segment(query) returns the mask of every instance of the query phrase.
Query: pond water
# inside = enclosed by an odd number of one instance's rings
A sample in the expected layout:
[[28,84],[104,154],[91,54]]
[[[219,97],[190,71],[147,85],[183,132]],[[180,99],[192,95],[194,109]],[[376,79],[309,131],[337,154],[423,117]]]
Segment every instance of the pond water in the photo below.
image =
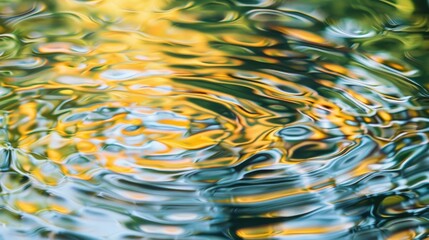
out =
[[421,0],[141,0],[2,0],[0,7],[0,239],[214,239],[425,239],[429,233],[429,144],[429,2]]

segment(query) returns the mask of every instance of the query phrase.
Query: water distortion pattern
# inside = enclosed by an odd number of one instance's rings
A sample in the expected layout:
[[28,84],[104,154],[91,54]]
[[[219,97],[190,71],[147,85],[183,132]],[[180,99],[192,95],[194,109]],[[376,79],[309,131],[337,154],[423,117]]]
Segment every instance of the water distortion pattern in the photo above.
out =
[[418,0],[175,0],[2,0],[0,7],[0,239],[181,239],[185,240],[260,239],[426,239],[429,231],[429,153],[428,149],[429,117],[429,2]]

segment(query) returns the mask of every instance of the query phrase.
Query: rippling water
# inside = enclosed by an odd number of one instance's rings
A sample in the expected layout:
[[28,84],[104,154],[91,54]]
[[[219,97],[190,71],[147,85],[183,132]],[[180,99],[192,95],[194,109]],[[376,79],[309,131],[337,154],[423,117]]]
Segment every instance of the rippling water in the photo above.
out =
[[417,0],[197,0],[2,0],[0,4],[0,231],[2,239],[339,239],[425,239],[429,233],[429,155],[428,151],[429,117],[429,2]]

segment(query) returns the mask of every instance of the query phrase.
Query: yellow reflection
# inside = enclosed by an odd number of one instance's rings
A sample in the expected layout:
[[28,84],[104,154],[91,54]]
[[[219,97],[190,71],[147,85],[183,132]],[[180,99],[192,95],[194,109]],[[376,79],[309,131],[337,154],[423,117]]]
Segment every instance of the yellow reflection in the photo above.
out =
[[415,239],[416,235],[416,233],[414,231],[410,230],[404,230],[406,231],[401,231],[394,234],[388,237],[387,240],[400,240],[411,239]]
[[40,210],[40,207],[36,204],[35,203],[21,200],[17,200],[15,203],[15,204],[20,210],[30,214],[35,213]]
[[296,235],[311,235],[322,234],[342,230],[347,228],[351,224],[343,224],[345,225],[333,226],[309,227],[297,227],[293,228],[292,226],[282,225],[272,225],[260,227],[239,229],[237,232],[237,235],[245,239],[264,239],[268,238],[285,236]]
[[278,31],[291,37],[296,39],[319,44],[327,44],[327,40],[320,36],[314,33],[304,30],[291,28],[276,26],[277,27],[273,27],[273,29]]

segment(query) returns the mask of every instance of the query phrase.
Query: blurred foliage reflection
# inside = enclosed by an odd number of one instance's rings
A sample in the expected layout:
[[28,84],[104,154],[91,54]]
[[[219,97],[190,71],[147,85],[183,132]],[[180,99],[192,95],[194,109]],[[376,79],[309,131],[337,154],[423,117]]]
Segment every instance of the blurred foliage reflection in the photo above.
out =
[[419,0],[221,0],[176,1],[170,0],[2,0],[0,4],[0,183],[0,236],[6,239],[358,239],[425,239],[429,228],[428,155],[429,109],[429,3]]

